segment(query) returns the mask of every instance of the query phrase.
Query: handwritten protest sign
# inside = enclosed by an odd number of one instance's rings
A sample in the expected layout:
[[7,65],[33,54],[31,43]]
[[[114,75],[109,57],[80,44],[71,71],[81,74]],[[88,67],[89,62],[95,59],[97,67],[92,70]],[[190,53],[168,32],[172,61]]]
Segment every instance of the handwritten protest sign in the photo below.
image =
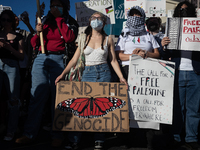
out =
[[200,51],[199,46],[200,48],[200,18],[167,18],[166,31],[166,37],[167,35],[170,39],[171,43],[166,46],[167,49],[186,50],[196,51]]
[[166,0],[125,0],[125,16],[127,19],[127,12],[131,7],[135,6],[139,6],[145,10],[146,16],[147,17],[165,17],[166,15]]
[[55,107],[55,115],[54,120],[53,129],[59,131],[80,131],[101,132],[129,132],[129,123],[127,93],[126,86],[120,83],[96,82],[78,82],[66,81],[62,81],[57,84],[57,91]]
[[103,13],[106,17],[107,15],[107,24],[115,24],[115,20],[114,7],[113,0],[94,0],[90,1],[86,1],[75,3],[76,11],[76,15],[77,21],[80,27],[84,26],[88,26],[89,24],[89,19],[93,13],[98,11],[99,12]]
[[172,124],[173,93],[174,77],[174,66],[175,66],[173,62],[158,60],[160,59],[144,59],[139,56],[133,55],[130,60],[129,71],[129,76],[128,81],[129,85],[130,107],[129,106],[130,115],[130,119],[145,121],[156,122],[168,124]]

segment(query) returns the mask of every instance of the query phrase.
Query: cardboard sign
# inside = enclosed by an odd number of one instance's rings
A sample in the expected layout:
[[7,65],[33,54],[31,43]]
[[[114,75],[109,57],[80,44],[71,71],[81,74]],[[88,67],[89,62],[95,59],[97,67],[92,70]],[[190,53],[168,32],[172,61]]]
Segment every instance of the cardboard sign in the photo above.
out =
[[200,45],[200,18],[167,18],[166,31],[166,36],[170,38],[171,43],[166,46],[166,49],[182,50],[199,51],[200,51],[199,47]]
[[146,13],[146,17],[165,17],[166,15],[166,0],[125,0],[125,16],[127,19],[127,12],[131,7],[135,6],[139,6],[144,9],[145,13]]
[[115,20],[114,7],[113,0],[93,0],[91,1],[86,1],[75,3],[76,11],[76,15],[77,21],[80,27],[87,26],[89,25],[89,19],[93,13],[98,12],[96,11],[103,13],[106,17],[107,15],[107,24],[115,24]]
[[149,59],[144,59],[137,55],[133,55],[130,59],[129,72],[129,76],[128,80],[129,86],[130,105],[129,109],[130,113],[130,119],[145,121],[163,123],[168,124],[172,124],[173,97],[174,75],[174,71],[175,63],[167,61],[163,61],[158,59],[154,59],[148,58]]
[[78,82],[66,81],[62,81],[57,84],[57,91],[55,107],[55,115],[54,120],[53,129],[59,131],[80,131],[101,132],[129,132],[129,123],[127,93],[126,86],[120,83],[96,82]]

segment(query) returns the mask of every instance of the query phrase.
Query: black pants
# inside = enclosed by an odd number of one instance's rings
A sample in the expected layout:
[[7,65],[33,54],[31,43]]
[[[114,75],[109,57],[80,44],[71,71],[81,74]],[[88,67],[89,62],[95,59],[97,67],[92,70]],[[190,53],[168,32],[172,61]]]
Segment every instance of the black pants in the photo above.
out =
[[120,65],[121,71],[123,75],[123,76],[126,80],[127,81],[128,80],[129,66],[130,65],[123,65],[125,66]]

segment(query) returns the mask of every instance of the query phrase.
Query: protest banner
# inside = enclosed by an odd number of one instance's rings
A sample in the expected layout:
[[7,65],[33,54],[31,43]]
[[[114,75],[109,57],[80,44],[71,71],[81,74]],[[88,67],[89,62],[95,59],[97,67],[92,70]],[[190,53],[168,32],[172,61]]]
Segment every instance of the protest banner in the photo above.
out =
[[115,24],[115,20],[114,7],[113,0],[93,0],[91,1],[86,1],[75,3],[76,11],[76,18],[78,23],[80,27],[87,26],[89,25],[89,19],[93,13],[98,12],[96,11],[103,13],[106,17],[107,15],[107,24]]
[[166,31],[165,32],[167,37],[169,37],[171,43],[170,43],[164,48],[168,49],[181,50],[200,51],[199,47],[200,45],[200,18],[183,18],[177,17],[175,18],[167,18],[166,29]]
[[62,81],[57,84],[57,92],[55,106],[55,115],[54,119],[53,130],[62,131],[79,131],[102,132],[129,132],[129,126],[128,105],[126,85],[121,83],[117,83],[111,82],[113,83],[103,82],[84,82],[66,81]]
[[131,7],[135,6],[139,6],[144,9],[145,13],[146,13],[146,17],[165,17],[166,15],[166,0],[125,0],[125,16],[127,19],[127,12]]
[[130,115],[130,119],[145,121],[163,123],[168,124],[172,124],[173,97],[174,75],[174,69],[175,65],[173,62],[165,61],[158,59],[154,59],[150,58],[144,59],[136,55],[132,55],[130,59],[129,70],[129,76],[128,80],[129,86],[129,91],[128,91],[130,99],[129,98],[130,103],[129,107]]
[[104,31],[107,33],[105,34],[119,36],[121,33],[122,29],[122,25],[123,21],[125,21],[124,5],[124,0],[113,0],[114,4],[115,12],[115,24],[106,24],[104,27]]

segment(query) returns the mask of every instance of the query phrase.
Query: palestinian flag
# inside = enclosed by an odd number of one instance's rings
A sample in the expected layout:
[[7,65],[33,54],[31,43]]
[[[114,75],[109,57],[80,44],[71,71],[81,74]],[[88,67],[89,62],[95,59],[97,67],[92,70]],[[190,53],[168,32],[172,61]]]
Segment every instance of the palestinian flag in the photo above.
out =
[[105,8],[107,14],[112,12],[113,11],[114,11],[112,7],[112,6]]
[[139,36],[137,41],[138,41],[139,44],[140,42],[140,38]]
[[134,44],[135,42],[135,36],[132,41]]

